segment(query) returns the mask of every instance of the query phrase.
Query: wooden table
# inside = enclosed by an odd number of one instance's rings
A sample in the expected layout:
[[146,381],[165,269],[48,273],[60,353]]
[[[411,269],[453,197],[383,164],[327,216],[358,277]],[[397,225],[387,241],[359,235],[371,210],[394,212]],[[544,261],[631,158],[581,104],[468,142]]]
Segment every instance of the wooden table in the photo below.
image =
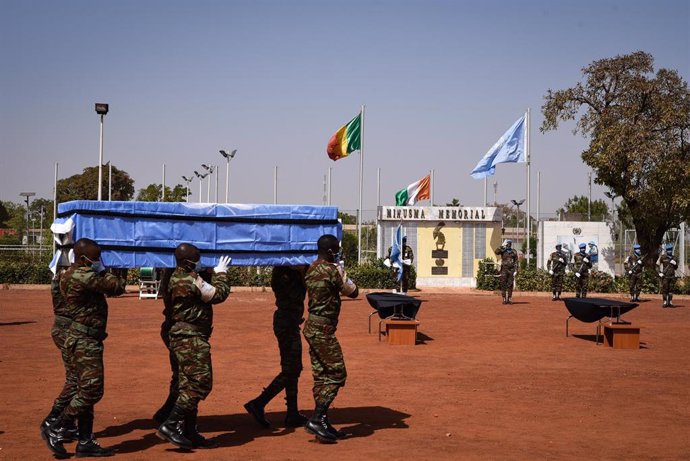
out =
[[416,343],[417,330],[420,323],[419,321],[413,319],[409,320],[395,319],[387,319],[383,321],[385,329],[388,344],[393,345],[415,345]]
[[615,349],[639,349],[640,342],[639,338],[640,328],[629,324],[624,324],[606,323],[604,326],[604,345],[613,347]]

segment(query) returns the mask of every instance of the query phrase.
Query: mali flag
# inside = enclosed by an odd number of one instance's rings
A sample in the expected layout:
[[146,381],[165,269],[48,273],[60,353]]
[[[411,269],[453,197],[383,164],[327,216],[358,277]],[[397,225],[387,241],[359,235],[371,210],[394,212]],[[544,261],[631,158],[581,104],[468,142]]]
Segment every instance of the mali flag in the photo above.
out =
[[327,153],[330,158],[335,161],[347,156],[352,152],[361,149],[361,113],[360,113],[348,123],[340,128],[331,138],[327,147]]

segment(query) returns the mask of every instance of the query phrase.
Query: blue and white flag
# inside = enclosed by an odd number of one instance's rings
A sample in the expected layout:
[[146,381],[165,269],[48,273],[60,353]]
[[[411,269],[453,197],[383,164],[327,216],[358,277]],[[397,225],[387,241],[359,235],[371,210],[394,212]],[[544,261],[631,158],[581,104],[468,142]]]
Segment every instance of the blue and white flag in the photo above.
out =
[[489,150],[472,171],[470,175],[477,180],[495,174],[496,165],[500,163],[524,163],[526,159],[525,147],[524,143],[525,137],[525,117],[524,115],[514,123]]
[[392,244],[390,260],[392,267],[398,268],[397,277],[398,282],[400,282],[402,278],[403,271],[402,270],[403,266],[402,251],[403,251],[402,244],[402,224],[399,224],[396,229]]

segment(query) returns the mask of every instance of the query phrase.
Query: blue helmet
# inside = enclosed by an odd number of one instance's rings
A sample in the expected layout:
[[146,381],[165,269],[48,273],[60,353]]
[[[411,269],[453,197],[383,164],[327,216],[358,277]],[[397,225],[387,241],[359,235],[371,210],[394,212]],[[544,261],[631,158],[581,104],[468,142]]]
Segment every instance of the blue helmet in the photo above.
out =
[[634,244],[633,247],[634,250],[638,250],[642,247],[638,244]]
[[673,245],[669,243],[665,245],[665,248],[668,252],[668,250],[672,250],[673,249]]
[[589,241],[588,243],[590,246],[594,246],[597,244],[593,241]]
[[582,250],[586,249],[586,244],[584,243],[580,243],[579,246],[580,250]]

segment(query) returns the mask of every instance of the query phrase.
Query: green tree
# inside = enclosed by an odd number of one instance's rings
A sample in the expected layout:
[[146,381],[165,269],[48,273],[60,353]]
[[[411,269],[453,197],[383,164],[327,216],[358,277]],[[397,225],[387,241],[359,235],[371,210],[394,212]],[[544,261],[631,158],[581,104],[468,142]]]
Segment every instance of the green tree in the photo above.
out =
[[349,213],[340,212],[339,211],[338,216],[341,220],[343,224],[356,224],[357,220],[356,216],[348,214]]
[[[162,185],[160,184],[149,184],[146,188],[140,189],[135,200],[140,201],[154,202],[160,201]],[[185,186],[178,184],[172,189],[168,186],[165,187],[165,202],[185,202],[187,190]],[[190,195],[191,197],[191,190]]]
[[[582,220],[587,220],[588,214],[588,204],[589,200],[587,196],[579,196],[575,195],[575,196],[567,200],[563,207],[557,210],[558,214],[567,213],[580,214]],[[602,199],[592,200],[590,209],[591,213],[591,221],[604,221],[609,215],[609,210],[607,205]]]
[[7,221],[9,220],[10,216],[10,215],[8,211],[3,202],[0,202],[0,228],[6,228],[7,226]]
[[341,244],[342,248],[342,253],[341,257],[345,260],[345,264],[349,267],[356,266],[358,258],[358,242],[357,235],[353,233],[347,232],[343,232]]
[[[79,174],[58,181],[57,186],[57,193],[58,203],[74,200],[96,200],[98,197],[98,167],[87,167]],[[127,172],[112,166],[112,199],[120,201],[128,201],[132,199],[134,195],[134,181]],[[109,172],[109,168],[103,167],[102,196],[104,199],[108,199]]]
[[576,120],[575,132],[589,137],[589,146],[582,154],[582,160],[596,172],[595,182],[607,186],[625,202],[632,218],[643,254],[647,254],[646,264],[652,265],[665,231],[690,217],[690,97],[687,84],[675,70],[661,69],[654,73],[653,58],[650,54],[639,51],[631,54],[595,61],[583,69],[584,81],[564,90],[548,91],[542,109],[544,117],[541,132],[556,129],[561,121]]

